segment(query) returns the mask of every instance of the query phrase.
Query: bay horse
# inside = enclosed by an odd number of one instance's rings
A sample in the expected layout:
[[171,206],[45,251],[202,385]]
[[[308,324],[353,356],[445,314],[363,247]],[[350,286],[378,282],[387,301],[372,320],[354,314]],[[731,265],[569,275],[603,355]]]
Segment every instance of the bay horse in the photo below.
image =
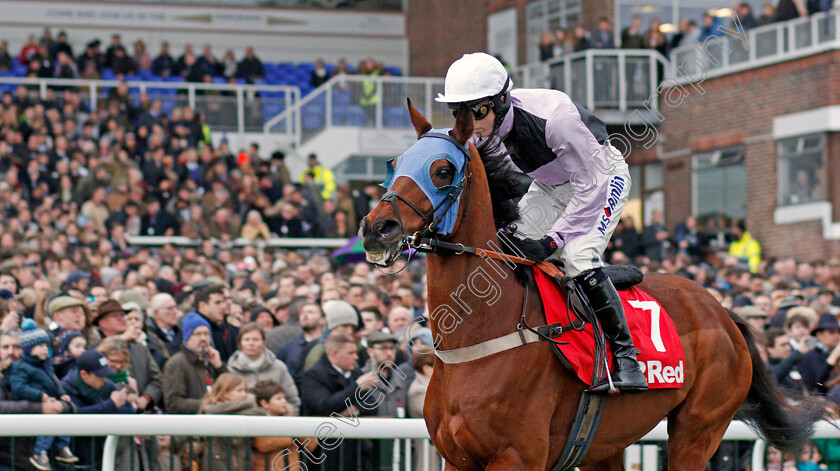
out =
[[[667,417],[669,469],[684,471],[703,470],[737,411],[774,447],[794,452],[810,437],[815,422],[825,416],[823,404],[814,398],[793,404],[773,383],[759,354],[752,332],[742,319],[725,309],[700,285],[676,275],[651,274],[638,286],[658,300],[670,315],[678,331],[685,354],[684,386],[678,389],[661,389],[607,397],[595,439],[579,467],[588,470],[623,470],[623,451]],[[499,471],[552,469],[562,453],[585,384],[557,360],[549,342],[534,342],[466,363],[446,364],[436,357],[423,413],[432,440],[446,462],[447,471],[493,470]],[[445,240],[468,247],[499,247],[496,219],[513,182],[500,180],[500,163],[483,162],[475,146],[468,140],[473,132],[473,116],[463,104],[449,135],[450,155],[423,155],[422,146],[412,151],[433,127],[408,101],[409,113],[419,141],[399,159],[427,159],[414,162],[413,178],[398,172],[391,176],[390,190],[362,222],[359,232],[370,263],[390,267],[413,234],[434,234],[446,211],[454,219]],[[428,303],[436,348],[445,351],[466,347],[515,332],[527,289],[537,291],[532,277],[515,276],[495,277],[502,298],[491,306],[486,297],[487,285],[460,290],[471,282],[467,277],[478,270],[492,273],[483,257],[466,254],[427,254]],[[528,325],[545,325],[542,301],[532,294],[525,313]],[[511,267],[499,264],[504,274],[515,275]],[[417,181],[426,182],[434,188],[421,189]],[[389,173],[404,167],[391,165]]]

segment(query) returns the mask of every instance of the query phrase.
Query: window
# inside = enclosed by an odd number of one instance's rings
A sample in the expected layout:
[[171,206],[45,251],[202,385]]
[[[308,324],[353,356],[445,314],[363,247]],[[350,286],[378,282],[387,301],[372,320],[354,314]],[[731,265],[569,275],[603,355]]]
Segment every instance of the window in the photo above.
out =
[[648,225],[651,221],[651,216],[654,211],[664,212],[664,180],[662,162],[655,162],[644,165],[643,195],[644,193],[643,201],[644,221]]
[[778,206],[793,205],[826,200],[825,140],[825,135],[821,134],[782,140],[777,142],[778,193]]
[[574,27],[580,20],[582,13],[581,0],[538,0],[528,4],[526,13],[527,21],[527,62],[535,62],[539,61],[538,47],[540,36],[545,32],[555,33],[558,28],[568,29]]
[[631,217],[639,230],[646,224],[650,222],[652,212],[657,210],[664,211],[663,171],[662,162],[651,162],[644,164],[634,164],[629,167],[632,183],[628,202],[622,214],[622,219]]
[[693,200],[694,214],[702,225],[711,222],[719,223],[724,220],[745,218],[746,214],[744,146],[720,149],[695,155],[693,159]]

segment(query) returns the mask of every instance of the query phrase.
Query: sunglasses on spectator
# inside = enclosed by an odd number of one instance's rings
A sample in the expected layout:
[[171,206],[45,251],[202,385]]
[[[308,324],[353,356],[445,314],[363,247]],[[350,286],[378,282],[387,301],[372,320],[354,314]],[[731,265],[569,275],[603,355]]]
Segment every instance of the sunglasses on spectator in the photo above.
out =
[[[468,108],[472,111],[474,119],[476,120],[480,120],[486,117],[489,113],[493,106],[493,102],[488,102],[486,103],[482,103],[471,105],[467,104]],[[460,103],[453,103],[448,106],[456,118],[460,107]]]

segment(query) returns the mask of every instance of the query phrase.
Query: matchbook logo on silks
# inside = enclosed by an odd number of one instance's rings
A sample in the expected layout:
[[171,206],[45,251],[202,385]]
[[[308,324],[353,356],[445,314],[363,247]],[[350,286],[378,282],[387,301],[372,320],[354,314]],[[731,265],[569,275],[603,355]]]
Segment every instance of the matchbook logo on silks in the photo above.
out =
[[638,363],[641,369],[642,373],[647,375],[648,383],[653,384],[664,384],[683,383],[684,379],[684,370],[683,361],[679,361],[677,366],[663,366],[661,361],[651,360],[646,362],[640,360]]
[[607,204],[604,208],[604,213],[601,218],[598,230],[602,235],[606,236],[606,231],[609,225],[616,206],[619,202],[625,187],[625,180],[619,176],[614,176],[610,182]]

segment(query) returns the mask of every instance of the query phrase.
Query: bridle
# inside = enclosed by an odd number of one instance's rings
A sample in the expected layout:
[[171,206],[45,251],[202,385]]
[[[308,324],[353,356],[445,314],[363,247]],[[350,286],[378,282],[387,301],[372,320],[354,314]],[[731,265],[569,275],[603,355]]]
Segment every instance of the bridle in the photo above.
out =
[[[446,140],[453,144],[464,156],[465,160],[462,178],[454,185],[440,202],[428,212],[424,213],[414,204],[394,190],[390,190],[383,195],[380,201],[390,203],[396,215],[399,225],[401,236],[398,248],[390,256],[386,263],[390,264],[398,257],[402,250],[406,246],[420,252],[437,253],[433,247],[439,244],[433,244],[444,240],[448,235],[441,239],[437,229],[441,221],[462,195],[466,194],[460,218],[466,214],[469,206],[470,189],[472,178],[471,165],[471,155],[467,147],[448,134],[439,132],[427,132],[419,138],[437,138]],[[401,201],[414,211],[423,221],[423,228],[410,235],[405,233],[403,219],[397,204],[397,200]],[[444,209],[436,216],[440,208]]]

